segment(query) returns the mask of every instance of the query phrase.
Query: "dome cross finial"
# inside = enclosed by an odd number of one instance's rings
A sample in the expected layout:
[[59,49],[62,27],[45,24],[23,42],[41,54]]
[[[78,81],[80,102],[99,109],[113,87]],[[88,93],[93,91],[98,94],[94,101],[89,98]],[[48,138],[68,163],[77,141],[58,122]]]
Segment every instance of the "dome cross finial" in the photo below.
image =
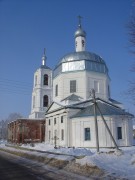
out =
[[79,21],[79,25],[77,26],[81,27],[81,19],[84,18],[79,15],[78,18]]
[[44,54],[45,56],[46,49],[44,47]]

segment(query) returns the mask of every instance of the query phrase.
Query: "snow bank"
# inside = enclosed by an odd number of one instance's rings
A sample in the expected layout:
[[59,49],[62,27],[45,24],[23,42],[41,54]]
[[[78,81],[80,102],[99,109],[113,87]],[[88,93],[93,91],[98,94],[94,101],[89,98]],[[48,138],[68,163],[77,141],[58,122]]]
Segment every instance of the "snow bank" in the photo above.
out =
[[[121,149],[123,153],[122,154],[117,153],[114,149],[100,148],[100,153],[96,153],[96,149],[76,148],[63,148],[55,149],[53,145],[51,145],[44,143],[39,143],[32,147],[29,145],[22,145],[21,147],[29,148],[32,149],[46,152],[47,153],[42,153],[34,151],[27,151],[27,153],[37,155],[38,157],[42,157],[43,156],[49,158],[54,158],[60,160],[67,160],[69,161],[75,159],[75,163],[80,165],[81,166],[97,167],[104,171],[112,177],[123,178],[131,180],[135,180],[135,146],[129,147],[123,147],[119,149]],[[5,145],[1,143],[0,148],[8,148],[4,146]],[[17,148],[17,151],[25,151],[23,150],[18,150]],[[25,152],[26,154],[26,149]]]
[[[35,148],[34,146],[33,149],[44,150],[50,151],[51,152],[55,152],[63,154],[78,156],[82,156],[82,158],[76,159],[76,163],[80,164],[82,166],[87,165],[91,167],[94,166],[92,167],[96,166],[104,170],[111,175],[121,178],[126,178],[132,180],[134,180],[135,178],[135,146],[129,147],[123,147],[120,149],[124,152],[121,155],[118,153],[113,149],[101,148],[100,151],[102,153],[96,153],[96,149],[76,148],[75,149],[71,148],[66,148],[54,149],[54,146],[47,144],[43,143],[41,144],[35,144]],[[31,148],[30,145],[29,148]]]

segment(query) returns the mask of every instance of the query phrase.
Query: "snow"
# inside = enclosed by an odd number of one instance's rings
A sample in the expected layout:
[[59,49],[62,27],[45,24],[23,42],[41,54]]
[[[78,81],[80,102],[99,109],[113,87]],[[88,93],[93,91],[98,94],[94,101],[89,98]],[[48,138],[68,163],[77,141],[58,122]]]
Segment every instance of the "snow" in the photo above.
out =
[[[124,178],[128,179],[133,180],[135,179],[135,146],[129,147],[120,147],[121,151],[117,151],[114,149],[100,148],[100,153],[96,153],[96,149],[82,148],[63,148],[55,149],[54,146],[46,143],[39,143],[32,147],[29,145],[24,145],[20,146],[23,147],[31,149],[38,150],[38,152],[36,151],[26,151],[31,154],[33,153],[42,156],[46,156],[50,158],[54,157],[58,159],[67,160],[72,160],[74,157],[77,163],[81,165],[97,166],[102,169],[106,171],[109,174],[117,177],[118,178]],[[0,148],[8,148],[10,147],[6,147],[3,143],[1,145],[0,143]],[[47,153],[40,153],[40,151],[44,151]],[[18,150],[17,148],[17,151],[25,151],[23,150]]]
[[41,151],[45,151],[61,154],[63,154],[75,156],[84,156],[88,155],[88,156],[92,154],[92,153],[89,149],[83,148],[66,148],[62,147],[57,149],[54,148],[54,145],[51,145],[47,143],[38,143],[40,144],[35,144],[34,147],[32,147],[29,145],[24,145],[20,146],[23,147],[37,150]]

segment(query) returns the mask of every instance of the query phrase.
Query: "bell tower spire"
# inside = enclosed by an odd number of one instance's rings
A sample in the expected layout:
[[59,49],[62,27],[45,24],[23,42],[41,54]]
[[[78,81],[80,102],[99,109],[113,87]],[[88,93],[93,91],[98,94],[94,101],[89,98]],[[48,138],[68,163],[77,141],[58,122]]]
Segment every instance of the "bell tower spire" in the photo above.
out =
[[44,47],[44,53],[42,57],[42,64],[43,66],[46,65],[46,61],[47,57],[45,55],[46,49]]
[[78,16],[78,18],[79,22],[77,31],[75,33],[75,48],[76,52],[83,51],[85,51],[86,37],[86,33],[82,28],[81,21],[82,17],[80,16]]

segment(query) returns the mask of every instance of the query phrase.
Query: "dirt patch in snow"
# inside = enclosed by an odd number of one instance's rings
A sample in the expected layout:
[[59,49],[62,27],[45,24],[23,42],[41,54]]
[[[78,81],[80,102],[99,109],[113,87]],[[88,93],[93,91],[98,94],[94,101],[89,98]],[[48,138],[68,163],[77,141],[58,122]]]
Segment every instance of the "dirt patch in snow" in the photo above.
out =
[[67,165],[64,169],[68,170],[68,171],[76,173],[82,175],[89,177],[89,176],[92,177],[92,176],[95,177],[103,177],[105,175],[104,171],[100,169],[96,166],[91,165],[93,166],[91,166],[86,164],[87,165],[81,165],[77,163],[76,164],[74,160],[73,162],[72,162],[68,164]]

